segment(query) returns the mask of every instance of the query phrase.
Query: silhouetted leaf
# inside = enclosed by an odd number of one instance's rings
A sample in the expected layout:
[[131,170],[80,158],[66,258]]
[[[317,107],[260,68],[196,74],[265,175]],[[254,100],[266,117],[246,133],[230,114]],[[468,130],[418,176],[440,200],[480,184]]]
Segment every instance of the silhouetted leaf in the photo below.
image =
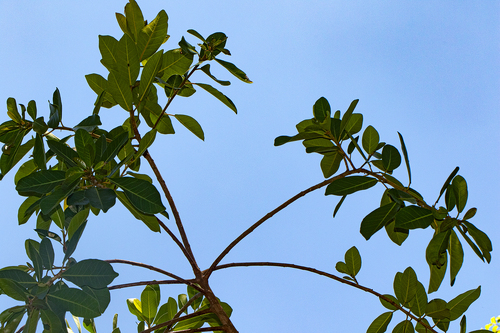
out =
[[341,196],[348,195],[354,193],[358,191],[367,189],[372,187],[376,185],[378,181],[374,178],[362,176],[350,176],[335,180],[326,187],[325,195],[329,195],[329,194]]

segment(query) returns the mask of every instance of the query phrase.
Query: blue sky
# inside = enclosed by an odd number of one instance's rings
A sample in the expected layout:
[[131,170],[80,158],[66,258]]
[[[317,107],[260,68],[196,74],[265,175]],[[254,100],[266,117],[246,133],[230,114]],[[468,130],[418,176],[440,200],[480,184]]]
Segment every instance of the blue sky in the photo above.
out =
[[[496,250],[498,186],[500,103],[500,4],[495,1],[280,1],[163,1],[140,1],[145,17],[151,20],[163,8],[168,14],[170,39],[163,47],[173,49],[183,35],[193,44],[198,41],[185,31],[193,28],[205,36],[220,30],[228,35],[229,60],[243,69],[254,83],[248,86],[212,64],[216,77],[231,80],[232,86],[221,89],[238,106],[238,116],[202,90],[189,99],[175,99],[172,112],[193,115],[205,129],[205,143],[174,123],[177,134],[163,137],[150,152],[159,164],[179,209],[199,264],[205,268],[234,238],[262,216],[298,192],[323,180],[318,157],[305,154],[301,143],[273,147],[274,137],[294,133],[297,122],[310,117],[313,103],[324,95],[335,110],[345,111],[353,99],[361,99],[355,111],[364,114],[364,124],[376,127],[383,141],[399,146],[397,130],[404,136],[412,168],[413,187],[433,203],[445,179],[457,165],[469,185],[468,207],[478,207],[478,213],[471,221],[491,236]],[[0,1],[2,82],[0,100],[15,97],[20,104],[36,99],[39,113],[49,114],[46,102],[58,86],[64,106],[63,122],[72,127],[92,112],[95,96],[85,81],[84,74],[106,72],[100,61],[97,35],[122,36],[113,13],[122,12],[126,1],[87,1],[83,3],[63,1],[40,2],[22,1]],[[259,261],[292,262],[332,272],[346,250],[357,245],[363,259],[359,282],[382,293],[391,293],[394,274],[412,265],[425,286],[429,277],[424,251],[433,231],[416,230],[400,248],[393,244],[382,231],[367,242],[358,232],[362,218],[378,206],[382,189],[381,185],[347,199],[335,220],[331,216],[338,199],[324,196],[323,189],[308,195],[264,224],[226,256],[224,262]],[[234,268],[214,273],[211,284],[216,294],[234,308],[232,319],[241,332],[365,331],[373,319],[385,310],[375,297],[321,277],[280,268]],[[88,258],[135,260],[158,266],[189,278],[190,268],[166,234],[153,234],[118,205],[108,212],[90,220],[75,256],[77,260]],[[452,289],[447,275],[440,290],[430,296],[446,299],[482,284],[482,296],[470,308],[467,317],[469,330],[477,329],[498,313],[498,278],[500,271],[495,250],[491,265],[484,264],[465,246],[465,263]],[[22,201],[14,189],[12,173],[0,183],[3,208],[0,266],[25,263],[24,241],[27,237],[36,238],[33,221],[17,227],[17,207]],[[139,297],[142,287],[114,292],[108,312],[97,321],[100,331],[111,330],[111,315],[118,313],[122,332],[132,332],[133,317],[127,313],[125,298]],[[162,278],[156,274],[136,268],[114,266],[120,274],[115,283]],[[113,128],[124,120],[124,111],[115,108],[101,112],[105,127]],[[163,300],[186,291],[182,286],[162,288]],[[408,179],[403,167],[394,174],[404,182]],[[0,296],[0,309],[12,303]],[[194,79],[209,83],[200,73]]]

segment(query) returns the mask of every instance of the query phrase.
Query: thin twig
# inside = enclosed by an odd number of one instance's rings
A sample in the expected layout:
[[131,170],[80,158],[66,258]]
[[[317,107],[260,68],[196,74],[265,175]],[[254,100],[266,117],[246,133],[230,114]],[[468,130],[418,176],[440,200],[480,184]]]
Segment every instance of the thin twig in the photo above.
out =
[[243,262],[241,263],[233,263],[225,264],[217,266],[214,270],[218,270],[233,267],[245,267],[256,266],[263,267],[267,266],[274,267],[280,267],[291,268],[311,272],[319,275],[324,276],[337,281],[343,283],[372,294],[384,300],[397,308],[411,318],[422,325],[427,329],[433,332],[438,333],[433,328],[429,326],[419,318],[414,315],[409,311],[405,309],[400,305],[383,295],[377,292],[370,288],[366,287],[354,282],[349,281],[332,274],[319,270],[310,267],[293,264],[272,262]]
[[159,224],[169,235],[172,239],[178,246],[181,250],[187,259],[189,256],[184,246],[183,245],[171,230],[157,217],[156,217]]
[[226,247],[223,251],[212,264],[210,268],[204,272],[204,276],[209,276],[214,269],[229,252],[242,240],[251,233],[258,227],[273,216],[300,198],[313,191],[329,184],[335,180],[339,179],[351,174],[359,172],[358,168],[353,170],[348,170],[336,176],[310,187],[305,190],[300,192],[267,214],[251,226],[236,238],[231,244]]
[[211,313],[210,309],[200,311],[189,314],[182,317],[175,318],[169,321],[160,324],[155,326],[150,327],[150,328],[143,331],[140,333],[148,333],[156,330],[184,320],[202,315],[206,314]]
[[[143,281],[130,283],[111,286],[107,289],[112,290],[120,289],[139,286],[150,285],[159,284],[157,285],[172,284],[184,284],[184,283],[177,280],[155,280],[151,281]],[[189,285],[193,286],[195,282],[194,280],[185,280],[189,283],[192,283]]]

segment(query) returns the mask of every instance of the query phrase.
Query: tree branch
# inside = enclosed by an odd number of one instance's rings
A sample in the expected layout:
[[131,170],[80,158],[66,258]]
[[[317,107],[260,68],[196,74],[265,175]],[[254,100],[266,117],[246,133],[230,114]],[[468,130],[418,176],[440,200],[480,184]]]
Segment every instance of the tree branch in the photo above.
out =
[[273,216],[300,198],[313,191],[325,186],[329,184],[335,180],[339,179],[351,174],[360,172],[358,168],[353,170],[348,170],[336,176],[326,180],[311,187],[305,190],[300,192],[267,214],[251,226],[236,238],[231,244],[226,247],[223,251],[212,264],[208,270],[204,271],[204,275],[209,276],[215,268],[228,253],[242,240],[251,233],[258,227]]
[[[160,285],[167,284],[184,284],[184,283],[177,280],[154,280],[152,281],[145,281],[122,284],[109,287],[107,288],[110,290],[121,289],[125,288],[132,287],[147,285],[152,285],[156,284]],[[192,283],[192,287],[195,281],[193,280],[186,280],[187,282]]]
[[[195,317],[206,314],[211,313],[210,309],[200,311],[189,314],[182,317],[178,317],[163,323],[150,327],[150,328],[143,331],[140,333],[147,333],[152,332],[163,327],[165,327],[187,319]],[[181,331],[177,331],[175,332],[179,332]]]
[[263,267],[267,266],[272,267],[280,267],[291,268],[311,272],[319,275],[324,276],[337,281],[343,283],[372,294],[384,300],[394,306],[399,310],[406,314],[406,315],[422,325],[431,332],[438,333],[438,332],[414,315],[412,313],[390,299],[372,289],[363,286],[357,283],[349,281],[332,274],[309,267],[293,264],[284,263],[268,262],[243,262],[241,263],[232,263],[220,265],[215,267],[214,271],[217,270],[233,267],[243,267],[258,266]]

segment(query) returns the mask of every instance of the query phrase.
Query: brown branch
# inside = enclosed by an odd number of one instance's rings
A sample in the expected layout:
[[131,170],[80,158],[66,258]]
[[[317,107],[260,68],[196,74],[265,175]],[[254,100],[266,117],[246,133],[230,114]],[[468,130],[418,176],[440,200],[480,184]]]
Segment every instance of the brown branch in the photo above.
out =
[[174,274],[161,269],[147,264],[132,261],[119,259],[115,259],[111,260],[104,260],[110,264],[115,263],[127,264],[129,265],[141,267],[149,269],[165,275],[170,277],[176,280],[180,283],[187,284],[187,285],[191,285],[193,284],[184,279]]
[[169,235],[172,239],[178,246],[181,250],[187,259],[189,256],[184,246],[175,235],[158,217],[156,217],[159,224]]
[[427,329],[432,332],[437,333],[435,330],[410,312],[395,302],[370,288],[366,287],[354,282],[346,280],[335,275],[322,271],[310,267],[293,264],[284,263],[268,262],[244,262],[240,263],[233,263],[225,264],[217,266],[214,270],[218,270],[233,267],[243,267],[258,266],[263,267],[267,266],[274,267],[280,267],[291,268],[311,272],[319,275],[324,276],[337,281],[343,283],[372,294],[384,300],[394,306],[399,310],[406,314],[406,315],[422,325]]
[[251,226],[236,238],[231,244],[226,247],[223,251],[212,264],[208,270],[204,271],[204,275],[209,276],[215,268],[228,253],[242,240],[251,233],[258,227],[273,216],[300,198],[313,191],[325,186],[329,184],[335,180],[339,179],[351,174],[359,172],[359,169],[355,169],[353,170],[348,170],[336,176],[326,180],[311,187],[305,190],[300,192],[267,214]]
[[169,331],[167,332],[184,333],[198,332],[217,331],[224,330],[225,327],[221,326],[217,326],[215,327],[209,327],[193,329],[182,330],[174,331]]
[[[136,282],[111,286],[107,289],[112,290],[120,289],[139,286],[158,284],[156,285],[171,284],[183,284],[185,283],[175,280],[154,280],[152,281],[146,281]],[[194,283],[194,280],[185,280],[190,283],[192,287]]]

